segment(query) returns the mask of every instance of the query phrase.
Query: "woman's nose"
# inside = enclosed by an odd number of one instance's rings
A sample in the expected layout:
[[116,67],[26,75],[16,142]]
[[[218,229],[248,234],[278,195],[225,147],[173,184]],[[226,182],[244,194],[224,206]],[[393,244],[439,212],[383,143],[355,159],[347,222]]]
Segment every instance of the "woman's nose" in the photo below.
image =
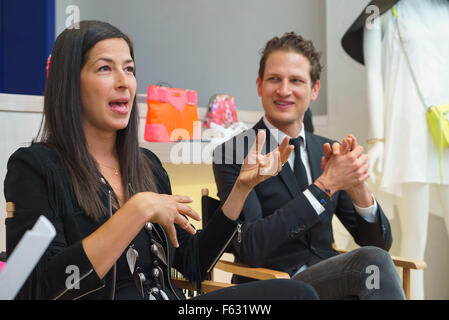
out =
[[115,85],[116,83],[116,88],[128,88],[129,86],[129,80],[125,72],[126,71],[121,70],[116,73]]

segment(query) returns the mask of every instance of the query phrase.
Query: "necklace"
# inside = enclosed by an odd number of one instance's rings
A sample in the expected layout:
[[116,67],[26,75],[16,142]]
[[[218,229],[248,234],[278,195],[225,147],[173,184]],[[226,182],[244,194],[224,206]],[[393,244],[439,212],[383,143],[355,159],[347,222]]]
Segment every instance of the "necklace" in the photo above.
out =
[[109,166],[106,165],[98,162],[98,164],[99,164],[107,168],[115,170],[114,171],[114,173],[117,177],[119,174],[118,168]]
[[164,281],[164,273],[161,267],[164,265],[168,267],[166,255],[163,246],[155,240],[152,233],[153,231],[157,232],[153,224],[149,222],[144,227],[150,241],[150,259],[152,262],[151,271],[146,274],[140,265],[139,260],[139,254],[133,242],[129,247],[126,253],[126,257],[130,271],[133,276],[136,285],[139,292],[143,298],[148,297],[149,300],[169,300],[169,298],[165,291],[167,288]]

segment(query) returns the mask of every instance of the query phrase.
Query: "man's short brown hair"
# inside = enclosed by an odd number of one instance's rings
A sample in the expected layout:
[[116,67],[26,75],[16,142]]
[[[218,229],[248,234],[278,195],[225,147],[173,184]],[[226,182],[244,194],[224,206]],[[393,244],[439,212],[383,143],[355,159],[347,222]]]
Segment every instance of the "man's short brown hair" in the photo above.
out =
[[311,40],[306,40],[301,36],[293,32],[287,32],[281,37],[274,37],[266,43],[265,48],[261,52],[261,57],[259,65],[259,70],[258,75],[262,82],[263,80],[266,62],[270,54],[276,51],[291,51],[299,53],[305,56],[310,61],[310,75],[312,84],[312,88],[316,83],[316,81],[320,79],[320,75],[322,67],[319,61],[321,54],[317,52]]

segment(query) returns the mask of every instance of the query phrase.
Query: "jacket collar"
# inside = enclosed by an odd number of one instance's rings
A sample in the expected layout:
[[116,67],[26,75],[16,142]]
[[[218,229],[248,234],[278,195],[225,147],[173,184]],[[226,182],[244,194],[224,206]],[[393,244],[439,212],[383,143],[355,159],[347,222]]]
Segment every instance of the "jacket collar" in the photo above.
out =
[[313,181],[319,177],[322,173],[320,166],[321,162],[321,158],[324,154],[322,144],[322,142],[318,141],[317,136],[306,131],[305,133],[306,139],[308,142],[306,146],[307,153],[308,155],[311,172],[311,176]]

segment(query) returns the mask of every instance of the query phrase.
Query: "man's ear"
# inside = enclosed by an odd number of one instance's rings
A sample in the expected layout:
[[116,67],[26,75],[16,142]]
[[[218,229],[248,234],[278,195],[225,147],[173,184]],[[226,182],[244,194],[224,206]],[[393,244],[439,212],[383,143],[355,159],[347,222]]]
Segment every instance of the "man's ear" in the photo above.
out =
[[256,80],[257,88],[258,96],[261,97],[262,95],[261,91],[262,81],[259,76],[258,76]]
[[312,88],[311,95],[311,101],[315,101],[318,97],[320,89],[320,80],[317,80],[315,84]]

